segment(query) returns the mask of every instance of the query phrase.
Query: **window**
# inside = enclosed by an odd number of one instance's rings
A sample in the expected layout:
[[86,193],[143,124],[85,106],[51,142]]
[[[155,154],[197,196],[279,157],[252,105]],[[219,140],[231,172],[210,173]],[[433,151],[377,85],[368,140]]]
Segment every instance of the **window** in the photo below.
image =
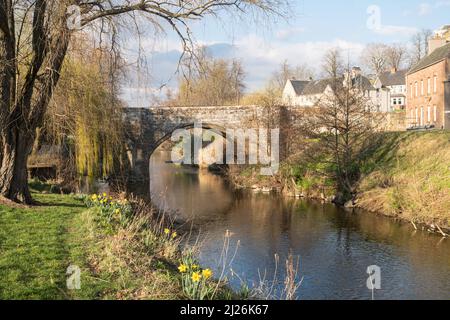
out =
[[421,107],[420,112],[420,125],[423,126],[424,124],[424,109],[425,108]]
[[415,111],[415,123],[418,124],[419,117],[418,113],[418,109],[416,106]]
[[396,105],[397,105],[397,100],[395,97],[393,100],[393,104]]
[[424,94],[424,82],[425,81],[421,80],[421,96],[425,95]]
[[431,108],[429,105],[427,108],[427,122],[430,123],[431,121]]
[[437,121],[437,107],[435,104],[433,108],[434,109],[433,112],[433,116],[435,124]]
[[414,111],[415,110],[411,109],[410,116],[411,119],[414,119]]
[[418,82],[415,82],[415,97],[418,97]]
[[435,74],[434,79],[434,93],[438,92],[437,91],[437,77]]
[[427,87],[427,93],[430,94],[431,94],[431,78],[428,78]]
[[413,98],[413,85],[411,82],[410,87],[410,98]]

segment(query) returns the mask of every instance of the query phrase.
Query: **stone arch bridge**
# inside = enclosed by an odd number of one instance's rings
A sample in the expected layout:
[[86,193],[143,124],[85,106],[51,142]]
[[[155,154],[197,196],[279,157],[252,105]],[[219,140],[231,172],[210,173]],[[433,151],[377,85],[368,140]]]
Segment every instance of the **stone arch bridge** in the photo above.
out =
[[[149,176],[149,161],[152,154],[163,142],[170,139],[173,132],[178,129],[187,128],[193,128],[195,123],[201,123],[203,128],[216,130],[224,133],[226,129],[238,129],[275,128],[280,128],[280,146],[282,146],[285,137],[283,128],[289,128],[295,121],[297,117],[293,114],[297,111],[287,107],[274,107],[270,108],[259,106],[203,106],[199,107],[161,107],[139,108],[125,108],[123,117],[127,139],[127,151],[131,171],[129,175],[131,180],[147,180]],[[280,157],[285,157],[283,147],[280,147]]]

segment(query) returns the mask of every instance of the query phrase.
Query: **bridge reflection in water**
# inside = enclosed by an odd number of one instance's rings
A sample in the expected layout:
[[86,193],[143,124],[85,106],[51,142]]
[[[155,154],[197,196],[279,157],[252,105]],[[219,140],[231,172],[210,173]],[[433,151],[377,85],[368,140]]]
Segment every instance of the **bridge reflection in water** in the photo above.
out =
[[[371,293],[366,287],[366,268],[371,265],[381,266],[382,290],[375,292],[375,299],[450,299],[450,241],[422,232],[414,232],[410,226],[398,224],[390,219],[363,212],[353,213],[343,211],[327,204],[287,199],[272,195],[253,195],[233,192],[221,178],[205,171],[166,163],[169,158],[168,153],[158,151],[152,156],[150,165],[152,200],[162,208],[178,211],[181,217],[192,220],[204,240],[199,260],[206,266],[216,268],[222,248],[224,235],[227,230],[232,231],[232,252],[239,239],[240,246],[232,267],[245,280],[251,283],[259,281],[258,269],[263,274],[265,269],[270,280],[275,269],[274,254],[279,254],[281,263],[291,250],[300,257],[300,275],[305,278],[298,294],[300,299],[371,299]],[[237,277],[231,277],[231,284],[238,289],[241,282]],[[280,281],[284,275],[280,272]],[[280,263],[280,270],[285,267]]]

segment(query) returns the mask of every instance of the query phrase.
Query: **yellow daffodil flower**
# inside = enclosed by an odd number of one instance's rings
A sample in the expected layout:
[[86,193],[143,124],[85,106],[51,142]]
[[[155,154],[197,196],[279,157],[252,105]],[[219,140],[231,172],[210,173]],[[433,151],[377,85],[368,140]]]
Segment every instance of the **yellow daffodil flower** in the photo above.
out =
[[187,272],[187,268],[188,269],[186,265],[182,264],[178,267],[178,270],[182,273],[183,273]]
[[173,232],[171,236],[172,236],[172,237],[174,240],[177,236],[177,232]]
[[213,273],[210,269],[206,269],[202,271],[202,276],[206,279],[208,279],[212,277]]
[[165,227],[164,232],[166,235],[170,234],[170,231],[167,227],[166,229]]
[[191,281],[198,282],[199,282],[201,278],[201,276],[199,272],[194,272],[192,275],[191,279],[193,280]]

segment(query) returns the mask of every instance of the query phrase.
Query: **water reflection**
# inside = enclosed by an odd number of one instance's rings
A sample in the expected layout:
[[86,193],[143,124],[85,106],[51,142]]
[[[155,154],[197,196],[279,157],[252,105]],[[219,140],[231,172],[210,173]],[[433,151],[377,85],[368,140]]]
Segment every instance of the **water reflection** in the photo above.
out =
[[[151,185],[152,199],[159,207],[176,211],[185,219],[191,219],[201,232],[205,240],[200,257],[202,264],[216,269],[222,248],[224,234],[229,229],[232,233],[232,249],[240,240],[240,246],[232,267],[248,283],[258,282],[261,274],[265,269],[270,276],[275,270],[274,255],[279,254],[282,262],[290,251],[300,257],[300,274],[305,278],[298,294],[300,299],[371,299],[371,293],[366,286],[366,270],[369,265],[379,265],[382,271],[382,290],[375,292],[375,299],[450,299],[450,241],[422,232],[414,232],[410,226],[396,223],[389,219],[362,212],[346,212],[331,205],[305,201],[297,201],[276,196],[241,194],[234,194],[221,178],[205,171],[172,165],[166,162],[168,154],[161,152],[151,157]],[[241,280],[233,276],[231,282],[237,289],[240,285]]]

